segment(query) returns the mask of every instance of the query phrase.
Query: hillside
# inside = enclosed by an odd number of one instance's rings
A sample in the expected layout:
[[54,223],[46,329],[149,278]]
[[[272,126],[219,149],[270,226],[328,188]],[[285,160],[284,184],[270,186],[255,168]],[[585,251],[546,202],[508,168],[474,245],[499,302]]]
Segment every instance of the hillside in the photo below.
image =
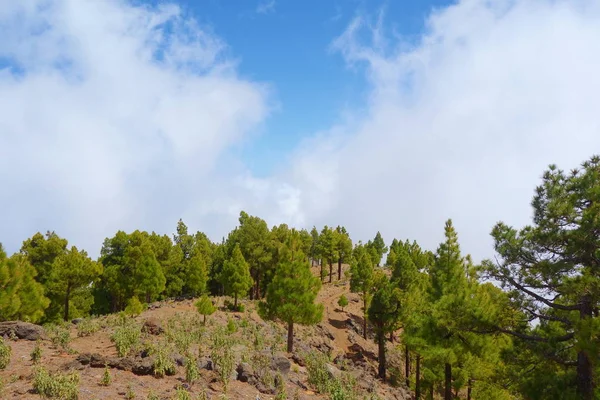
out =
[[[219,310],[207,318],[206,327],[194,306],[194,299],[151,303],[141,315],[134,318],[111,315],[91,320],[76,321],[67,325],[70,341],[60,330],[50,329],[42,334],[40,363],[36,366],[30,358],[37,341],[5,337],[12,350],[11,362],[0,374],[3,385],[2,398],[37,399],[41,396],[34,391],[35,372],[40,366],[51,372],[70,373],[74,371],[79,374],[79,399],[117,399],[121,398],[192,399],[327,399],[407,399],[411,397],[404,388],[391,386],[377,380],[376,346],[372,339],[363,340],[361,327],[363,315],[359,295],[350,293],[347,279],[331,284],[324,284],[318,298],[325,308],[322,322],[315,326],[297,326],[293,354],[285,353],[286,332],[282,324],[263,321],[256,312],[257,303],[248,300],[242,301],[245,312],[230,312],[223,307],[228,297],[212,298]],[[124,350],[119,358],[114,336],[131,340],[131,351]],[[391,342],[389,348],[389,364],[400,372],[400,358]],[[346,294],[350,304],[342,311],[337,304],[340,294]],[[161,365],[168,371],[171,360],[176,369],[159,378]],[[106,386],[100,385],[107,368],[112,381]],[[193,381],[194,369],[184,366],[191,361],[198,367],[198,377]]]

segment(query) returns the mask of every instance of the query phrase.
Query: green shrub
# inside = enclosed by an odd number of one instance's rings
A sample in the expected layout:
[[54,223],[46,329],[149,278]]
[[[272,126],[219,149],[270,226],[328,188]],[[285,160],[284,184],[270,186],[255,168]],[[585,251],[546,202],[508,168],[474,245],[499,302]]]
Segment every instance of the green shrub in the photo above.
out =
[[176,368],[170,353],[171,353],[171,347],[166,343],[158,343],[153,349],[152,353],[155,355],[154,368],[154,375],[157,377],[163,377],[166,375],[174,375],[176,372]]
[[0,339],[0,370],[1,370],[5,369],[8,365],[10,361],[12,350],[11,346],[7,343],[6,344],[4,340],[1,336]]
[[191,395],[188,391],[181,387],[179,387],[176,389],[176,393],[174,399],[175,400],[192,400],[192,396]]
[[129,300],[125,309],[125,314],[129,316],[134,317],[140,315],[144,310],[144,306],[139,300],[137,296],[135,296],[130,299]]
[[107,365],[105,367],[100,383],[101,386],[109,386],[112,380],[111,373],[110,375],[110,370]]
[[140,339],[141,335],[141,328],[138,324],[132,323],[128,323],[117,328],[111,336],[111,340],[115,345],[119,356],[122,357],[126,356],[132,349],[136,348],[139,344]]
[[125,399],[130,400],[136,399],[135,398],[136,396],[131,384],[129,384],[128,387],[128,389],[125,395]]
[[238,328],[236,324],[232,319],[228,318],[227,326],[227,330],[229,334],[237,332]]
[[75,372],[67,374],[57,373],[49,373],[44,367],[40,367],[35,370],[33,384],[34,390],[44,398],[57,398],[63,400],[77,400],[78,398],[79,386],[80,378],[79,374]]
[[348,301],[347,297],[343,294],[342,294],[339,299],[338,301],[338,305],[342,308],[342,312],[347,305],[348,305]]
[[161,398],[152,390],[151,389],[147,397],[147,400],[161,400]]
[[185,364],[186,377],[186,381],[190,386],[194,384],[193,383],[199,379],[200,375],[196,359],[188,355],[188,357],[186,357]]
[[96,319],[88,318],[84,318],[77,326],[77,337],[86,337],[91,335],[99,331],[101,327],[100,322]]
[[211,358],[214,364],[214,368],[224,386],[226,392],[229,382],[229,381],[235,367],[234,362],[234,355],[232,351],[232,347],[234,343],[233,339],[227,334],[220,329],[214,332],[212,345]]
[[30,354],[31,360],[34,364],[38,364],[40,362],[42,355],[42,351],[39,340],[37,340],[35,345],[34,348]]
[[57,324],[51,324],[46,327],[46,331],[51,341],[56,348],[59,348],[67,352],[70,352],[70,343],[71,339],[70,332],[70,324],[64,322]]

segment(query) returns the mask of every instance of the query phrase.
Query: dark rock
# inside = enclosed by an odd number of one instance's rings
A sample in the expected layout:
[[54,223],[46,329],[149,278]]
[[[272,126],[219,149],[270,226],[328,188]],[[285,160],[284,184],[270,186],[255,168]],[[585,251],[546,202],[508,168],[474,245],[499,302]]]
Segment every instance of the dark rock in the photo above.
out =
[[77,356],[75,361],[79,362],[82,365],[86,365],[90,364],[91,358],[92,355],[89,353],[82,353]]
[[252,377],[253,377],[254,373],[254,372],[251,366],[247,363],[240,363],[237,367],[236,369],[237,373],[237,380],[241,381],[242,382],[249,382]]
[[172,360],[179,366],[184,366],[185,362],[185,357],[184,357],[177,353],[172,353],[171,356]]
[[283,356],[275,356],[272,361],[271,364],[272,369],[276,370],[284,374],[286,374],[290,371],[291,365],[290,361],[285,357]]
[[197,364],[199,369],[203,369],[211,371],[212,369],[213,371],[213,365],[212,361],[210,357],[202,357],[198,359]]
[[83,321],[83,318],[76,318],[71,321],[73,325],[74,324],[77,325]]
[[142,331],[153,335],[159,335],[163,333],[164,333],[164,328],[163,330],[162,324],[157,318],[151,317],[147,319],[146,320],[142,328]]
[[257,380],[257,382],[255,384],[256,389],[261,393],[266,394],[275,394],[276,390],[274,387],[271,387],[266,385],[262,382],[259,380]]
[[300,366],[304,367],[306,365],[303,357],[296,353],[295,352],[292,356],[292,360],[297,364]]
[[5,322],[0,322],[0,336],[14,336],[20,339],[34,341],[47,338],[44,330],[41,326],[26,322],[18,321],[7,321]]
[[132,369],[132,372],[137,375],[151,375],[154,371],[154,364],[155,360],[154,357],[145,357],[147,358],[137,359]]

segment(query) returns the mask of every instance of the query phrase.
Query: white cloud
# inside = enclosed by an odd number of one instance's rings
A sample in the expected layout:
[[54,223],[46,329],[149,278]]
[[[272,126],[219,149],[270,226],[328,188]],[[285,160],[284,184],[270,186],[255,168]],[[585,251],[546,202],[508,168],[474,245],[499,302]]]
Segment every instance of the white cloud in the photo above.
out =
[[418,43],[406,43],[385,34],[383,24],[363,16],[355,20],[333,44],[349,64],[364,67],[371,87],[366,116],[336,128],[335,138],[343,131],[343,141],[332,147],[331,136],[322,135],[296,154],[292,168],[300,199],[299,208],[309,223],[345,224],[356,239],[369,239],[379,230],[389,242],[394,237],[415,239],[433,250],[442,239],[444,219],[453,218],[461,239],[463,250],[478,258],[492,255],[489,231],[499,219],[518,226],[530,222],[530,201],[543,170],[552,162],[568,170],[600,150],[600,117],[597,110],[600,94],[600,51],[597,45],[600,34],[600,5],[597,1],[501,0],[464,0],[453,6],[437,10],[427,20],[427,30]]
[[[220,169],[220,163],[229,148],[239,142],[264,120],[269,110],[267,86],[238,78],[234,60],[226,56],[226,44],[182,13],[177,6],[135,7],[125,0],[82,1],[76,0],[24,0],[17,2],[3,1],[0,6],[0,60],[8,60],[11,65],[0,70],[0,240],[12,251],[18,249],[21,241],[37,231],[54,230],[96,255],[104,238],[121,229],[132,230],[136,228],[172,232],[178,218],[206,215],[204,199],[220,195],[243,168]],[[202,219],[196,219],[194,228],[221,235],[234,225],[236,218],[221,211],[211,226],[200,226]]]
[[263,0],[257,5],[256,12],[260,14],[267,14],[275,11],[276,1],[277,0]]

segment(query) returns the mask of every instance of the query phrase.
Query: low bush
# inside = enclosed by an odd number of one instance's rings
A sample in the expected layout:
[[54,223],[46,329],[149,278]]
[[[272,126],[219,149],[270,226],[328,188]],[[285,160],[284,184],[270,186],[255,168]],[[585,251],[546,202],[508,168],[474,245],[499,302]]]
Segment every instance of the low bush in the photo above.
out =
[[40,367],[35,370],[33,384],[34,390],[44,398],[55,398],[63,400],[77,400],[78,398],[80,377],[78,373],[75,372],[67,374],[57,373],[49,373],[44,367]]

